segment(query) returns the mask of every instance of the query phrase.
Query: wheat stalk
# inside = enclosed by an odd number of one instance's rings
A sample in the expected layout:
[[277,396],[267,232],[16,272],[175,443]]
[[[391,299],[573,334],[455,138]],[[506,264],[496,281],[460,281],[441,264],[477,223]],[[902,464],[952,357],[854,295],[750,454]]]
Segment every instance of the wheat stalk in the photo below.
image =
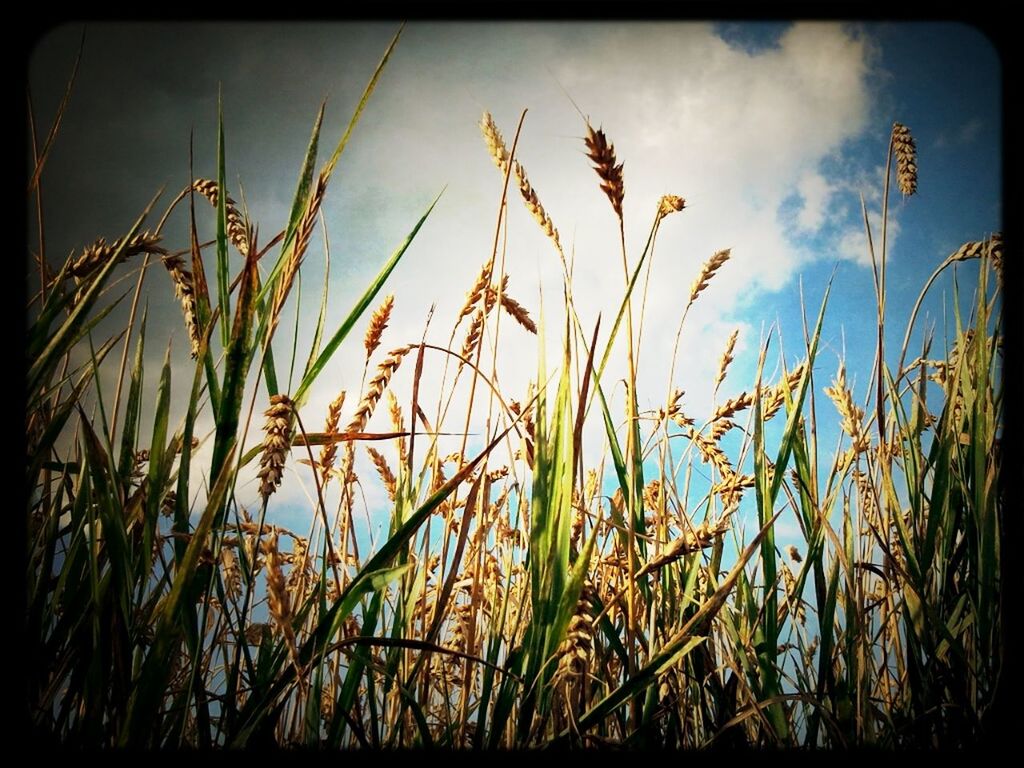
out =
[[382,303],[373,313],[364,338],[364,346],[366,350],[366,357],[368,361],[372,354],[379,346],[382,334],[389,321],[394,301],[394,295],[387,295]]
[[947,258],[943,266],[956,261],[965,261],[976,258],[988,257],[996,272],[997,278],[1001,280],[1003,268],[1003,256],[1004,250],[1002,233],[996,232],[984,241],[973,241],[965,243]]
[[838,371],[832,387],[825,387],[824,391],[834,403],[839,413],[843,418],[841,429],[851,437],[853,450],[858,453],[868,449],[869,441],[863,427],[864,411],[855,404],[851,392],[847,387],[844,364],[840,363]]
[[732,473],[734,474],[723,475],[722,479],[711,486],[711,494],[720,496],[723,504],[727,509],[738,505],[745,489],[755,487],[755,478],[751,475]]
[[533,334],[537,334],[537,328],[533,320],[531,319],[527,310],[515,300],[502,290],[501,297],[501,304],[508,314],[512,316],[517,322],[529,332]]
[[734,360],[733,353],[738,336],[738,329],[734,330],[729,339],[725,350],[720,358],[719,365],[714,384],[713,392],[717,393],[719,387],[724,380],[729,364]]
[[236,556],[230,547],[226,546],[222,546],[221,551],[221,560],[223,575],[223,581],[225,589],[225,596],[230,600],[236,599],[241,593],[241,570]]
[[[762,403],[763,417],[766,421],[772,418],[785,402],[785,392],[794,390],[804,373],[805,363],[801,363],[775,386],[762,390]],[[754,394],[744,392],[720,404],[712,414],[711,421],[716,422],[723,419],[727,419],[752,406],[754,401]]]
[[[227,223],[226,232],[229,240],[243,257],[247,257],[249,253],[250,225],[236,207],[236,203],[229,195],[225,201]],[[218,207],[219,201],[219,186],[216,181],[205,179],[198,179],[193,182],[192,188],[208,200],[214,208]]]
[[[404,421],[398,401],[393,392],[389,389],[387,392],[389,413],[392,429],[395,433],[400,433],[405,431]],[[399,452],[399,461],[400,465],[405,466],[407,459],[407,451],[406,442],[404,437],[400,437],[396,439]]]
[[[326,443],[321,450],[318,463],[321,474],[321,481],[325,486],[329,479],[336,457],[338,443],[332,439]],[[329,404],[327,417],[325,423],[325,434],[332,435],[337,431],[340,419],[340,414],[347,394],[343,389],[334,400]]]
[[737,425],[730,419],[718,419],[712,423],[710,436],[713,441],[719,442],[724,434],[732,429]]
[[161,239],[160,235],[146,231],[137,234],[130,238],[120,237],[108,245],[104,238],[100,238],[91,245],[84,249],[79,257],[73,260],[68,270],[71,275],[78,278],[84,278],[114,257],[115,253],[120,249],[119,261],[123,261],[129,257],[143,253],[166,255],[167,251],[158,245]]
[[483,265],[469,292],[467,292],[465,301],[456,321],[456,326],[464,318],[472,314],[473,310],[480,301],[490,284],[490,279],[493,268],[493,257]]
[[602,129],[594,130],[591,124],[587,120],[587,134],[585,141],[588,156],[601,180],[601,188],[609,199],[618,218],[622,220],[622,208],[624,195],[623,164],[617,163],[613,145],[609,143]]
[[266,558],[266,572],[268,607],[271,618],[285,639],[289,654],[297,672],[300,671],[297,643],[292,621],[291,601],[282,569],[282,559],[278,549],[278,535],[274,531],[263,545]]
[[713,523],[706,521],[695,527],[691,526],[680,536],[669,543],[661,553],[646,563],[637,574],[637,578],[655,571],[679,559],[685,555],[694,553],[711,546],[716,538],[729,529],[730,525],[729,519],[734,509],[728,509],[719,520]]
[[371,415],[394,373],[400,365],[403,358],[413,347],[405,346],[390,351],[385,359],[378,367],[377,372],[369,383],[368,388],[346,430],[350,432],[363,432]]
[[280,394],[270,397],[270,407],[265,411],[266,421],[264,427],[265,434],[258,475],[261,481],[260,490],[264,500],[274,493],[281,482],[286,457],[291,445],[291,421],[293,414],[294,405],[288,396]]
[[726,455],[716,443],[702,435],[696,428],[688,427],[688,435],[697,447],[703,461],[711,464],[717,468],[723,477],[733,475],[734,471]]
[[730,257],[731,249],[725,249],[715,253],[709,260],[704,263],[698,276],[691,286],[688,306],[693,304],[697,298],[707,287],[711,279],[717,271]]
[[[518,160],[512,162],[511,171],[527,209],[546,235],[553,243],[564,261],[564,254],[557,229],[542,204],[536,192],[529,181],[526,172]],[[489,112],[485,111],[480,122],[481,131],[489,152],[496,166],[503,174],[508,173],[509,154],[502,136]]]
[[528,210],[547,237],[551,240],[559,254],[564,260],[564,253],[560,241],[559,233],[555,227],[553,221],[544,208],[536,192],[530,183],[520,162],[516,161],[513,164],[513,173],[518,184],[521,195]]
[[916,191],[917,183],[916,149],[915,142],[909,130],[906,126],[897,122],[893,124],[891,139],[893,149],[897,163],[897,180],[901,193],[905,196],[913,195]]
[[190,342],[190,353],[193,360],[198,357],[201,340],[197,320],[197,308],[194,287],[194,282],[192,273],[184,267],[184,261],[179,255],[163,255],[162,260],[171,277],[174,287],[175,293],[181,304],[185,322]]
[[[271,330],[275,327],[283,307],[309,244],[326,189],[328,177],[322,172],[318,177],[317,183],[308,200],[306,208],[295,230],[292,246],[288,252],[276,284],[271,309],[269,326]],[[269,331],[266,338],[270,338]]]
[[480,309],[475,314],[468,330],[461,349],[461,356],[464,360],[460,360],[459,365],[460,369],[471,356],[481,338],[485,315],[484,309]]
[[503,172],[507,172],[508,154],[504,140],[490,113],[485,110],[480,123],[481,131],[491,157],[497,168]]
[[555,679],[574,682],[582,678],[590,668],[594,647],[594,629],[590,617],[597,595],[594,584],[588,579],[583,583],[578,601],[569,622],[564,639],[556,651],[558,658],[558,664]]
[[386,459],[381,453],[371,446],[367,446],[366,449],[379,475],[387,493],[389,499],[393,504],[396,500],[397,488],[397,479],[388,464]]
[[659,222],[664,218],[672,213],[682,211],[685,207],[685,202],[684,198],[674,195],[665,195],[659,200],[659,205],[657,218]]

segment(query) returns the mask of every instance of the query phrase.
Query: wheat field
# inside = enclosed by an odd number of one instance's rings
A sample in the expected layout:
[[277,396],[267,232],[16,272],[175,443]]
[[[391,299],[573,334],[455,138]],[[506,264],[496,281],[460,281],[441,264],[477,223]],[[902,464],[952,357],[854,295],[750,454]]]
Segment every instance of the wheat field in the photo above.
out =
[[[630,191],[624,160],[597,120],[581,119],[579,152],[604,200],[593,215],[613,222],[622,269],[621,295],[597,317],[578,310],[573,281],[581,259],[516,152],[529,121],[501,127],[484,111],[479,149],[493,159],[493,247],[474,274],[451,275],[466,289],[462,306],[436,306],[428,322],[448,335],[447,345],[397,336],[389,326],[396,302],[388,278],[431,220],[432,202],[351,307],[334,307],[326,287],[300,283],[311,241],[325,239],[323,201],[346,192],[334,172],[399,38],[398,32],[373,72],[340,142],[323,160],[318,114],[286,221],[252,221],[229,182],[221,127],[216,164],[184,187],[155,196],[119,238],[84,243],[58,265],[31,256],[26,326],[25,607],[28,720],[35,742],[77,747],[206,748],[296,746],[352,749],[702,748],[963,748],[987,740],[1004,650],[1002,450],[1002,236],[982,233],[936,264],[908,318],[887,304],[885,235],[869,228],[878,350],[900,349],[858,372],[822,359],[819,344],[832,286],[816,286],[823,300],[804,309],[804,338],[761,338],[755,377],[740,382],[732,368],[739,331],[715,351],[714,408],[707,420],[688,416],[683,391],[692,384],[676,359],[643,359],[667,388],[639,396],[637,358],[644,335],[645,275],[662,231],[701,213],[673,190],[650,202],[646,240],[628,241],[623,200]],[[562,273],[561,291],[534,305],[529,273],[515,274],[506,257],[507,218],[521,206],[537,225]],[[977,291],[950,304],[956,332],[909,348],[921,300],[957,270],[977,275]],[[883,223],[897,190],[907,206],[920,203],[914,137],[895,121],[883,170]],[[168,345],[146,323],[156,304],[176,306],[192,379],[171,378],[170,351],[160,371],[146,370],[144,349]],[[680,294],[677,336],[733,254],[725,247],[706,255]],[[525,391],[503,389],[501,347],[514,334],[537,343]],[[273,522],[278,493],[293,474],[311,490],[302,527]],[[328,363],[348,338],[363,348],[363,368],[338,377]],[[317,320],[313,338],[299,337],[291,323],[300,293]],[[34,148],[28,207],[41,206],[44,152]],[[332,387],[327,411],[308,407],[313,386]],[[785,519],[799,531],[798,543],[777,543],[776,526]],[[173,242],[164,231],[171,220],[187,222],[188,242]],[[103,322],[116,306],[128,322],[109,335]],[[170,418],[172,396],[187,404],[180,424]],[[622,381],[605,374],[613,359],[626,372]],[[422,385],[425,370],[440,374],[440,387]],[[369,536],[369,519],[382,522],[382,536]]]

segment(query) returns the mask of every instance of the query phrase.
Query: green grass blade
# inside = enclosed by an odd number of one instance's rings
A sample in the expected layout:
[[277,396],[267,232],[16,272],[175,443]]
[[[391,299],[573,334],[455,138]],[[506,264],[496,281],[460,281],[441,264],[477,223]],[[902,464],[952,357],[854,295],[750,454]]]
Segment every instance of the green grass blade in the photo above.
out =
[[443,193],[443,189],[434,200],[403,242],[395,251],[334,334],[316,360],[307,370],[293,399],[299,408],[304,403],[309,389],[325,367],[330,359],[364,312],[374,299],[410,245]]
[[234,445],[230,445],[222,470],[209,494],[206,510],[195,527],[192,538],[176,572],[170,592],[162,601],[155,614],[156,628],[154,633],[155,641],[143,664],[138,682],[128,703],[124,726],[117,737],[118,744],[123,747],[147,744],[153,735],[153,726],[166,686],[166,681],[170,671],[169,657],[175,641],[181,639],[181,628],[178,620],[179,610],[186,595],[193,592],[198,578],[202,581],[201,574],[197,574],[200,555],[207,544],[208,538],[234,480],[234,469],[230,459],[234,452]]
[[[221,407],[217,417],[217,425],[210,476],[219,477],[230,446],[235,442],[247,375],[254,347],[252,340],[252,325],[255,312],[255,294],[258,278],[256,254],[250,253],[246,260],[237,301],[235,318],[231,330],[231,336],[227,346],[221,402]],[[223,516],[218,516],[219,525]]]
[[151,442],[146,501],[143,522],[143,555],[140,559],[140,570],[137,576],[141,584],[145,582],[146,576],[151,570],[152,542],[160,512],[166,483],[174,457],[173,450],[165,461],[167,450],[167,434],[171,393],[171,346],[169,342],[166,350],[157,393]]
[[354,113],[342,137],[334,151],[325,169],[328,176],[332,173],[345,148],[354,129],[368,101],[374,90],[385,67],[399,39],[404,27],[404,22],[392,39],[382,58],[366,86]]
[[110,338],[97,352],[94,364],[86,365],[81,375],[68,394],[48,417],[47,426],[32,449],[27,474],[29,490],[34,487],[50,453],[64,429],[72,412],[76,409],[89,383],[93,381],[95,373],[106,356],[114,347],[121,336]]
[[129,391],[125,409],[125,416],[122,433],[120,456],[118,465],[119,475],[123,478],[127,477],[134,461],[135,450],[141,405],[142,388],[144,379],[144,349],[148,310],[148,303],[142,314],[133,364],[130,374]]
[[288,261],[296,244],[295,235],[300,222],[308,206],[315,173],[315,164],[318,151],[319,138],[325,111],[325,104],[321,103],[301,169],[279,257],[265,283],[259,292],[258,303],[263,304],[274,289],[284,264]]
[[217,267],[218,302],[221,320],[221,343],[226,349],[229,341],[229,329],[225,320],[231,316],[229,288],[230,280],[230,271],[227,236],[227,213],[226,154],[222,96],[218,91],[218,135],[217,146],[218,190],[216,245]]

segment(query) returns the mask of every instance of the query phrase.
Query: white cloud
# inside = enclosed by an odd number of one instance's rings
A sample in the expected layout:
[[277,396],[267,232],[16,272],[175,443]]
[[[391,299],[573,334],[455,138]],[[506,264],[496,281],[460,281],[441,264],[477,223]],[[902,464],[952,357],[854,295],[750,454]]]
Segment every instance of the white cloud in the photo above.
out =
[[[430,191],[447,181],[445,196],[396,274],[392,288],[398,296],[390,335],[395,343],[419,339],[427,306],[438,303],[430,335],[434,343],[446,345],[454,311],[492,247],[501,182],[475,127],[482,107],[492,111],[510,146],[521,108],[529,106],[517,153],[575,262],[575,303],[588,336],[600,311],[602,319],[601,351],[621,300],[624,279],[615,218],[582,149],[583,124],[559,87],[560,83],[597,126],[603,127],[624,165],[627,250],[631,266],[636,263],[660,195],[670,192],[686,197],[688,209],[662,222],[647,292],[639,392],[641,410],[660,407],[670,386],[686,389],[686,408],[699,416],[711,410],[711,382],[728,335],[737,324],[744,327],[741,350],[757,355],[751,324],[775,319],[747,316],[744,305],[756,291],[781,288],[813,254],[804,252],[780,223],[779,206],[796,191],[805,200],[798,222],[804,230],[817,230],[826,220],[834,186],[818,172],[819,164],[862,130],[868,110],[866,41],[835,24],[797,24],[782,35],[778,47],[753,55],[732,48],[703,24],[599,25],[475,28],[481,48],[495,50],[492,65],[464,71],[459,84],[439,70],[409,71],[409,65],[377,94],[389,133],[363,137],[363,152],[352,160],[351,174],[360,178],[405,180],[379,223],[392,232],[402,231],[394,210],[412,211],[402,186]],[[547,322],[549,368],[558,362],[562,330],[559,262],[554,251],[512,190],[510,200],[506,261],[511,294],[538,316],[542,288]],[[521,400],[528,381],[536,378],[536,341],[504,318],[498,369],[501,388]],[[667,381],[679,319],[700,265],[716,251],[729,247],[733,254],[690,312],[681,339],[673,383]],[[620,379],[626,374],[624,349],[619,343],[604,382],[616,417],[622,413]],[[588,461],[597,461],[604,452],[599,418],[586,432]],[[401,371],[393,384],[407,402],[412,371]],[[439,376],[428,369],[420,391],[436,395]],[[417,51],[433,51],[433,42],[412,39],[417,29],[410,28],[407,42]],[[481,433],[486,412],[477,408],[469,427]],[[451,410],[460,415],[469,395],[461,389]],[[459,30],[448,30],[450,43],[461,39]],[[461,415],[445,427],[461,430]],[[501,62],[515,63],[494,75]]]
[[797,189],[802,201],[802,206],[797,216],[797,222],[800,228],[807,231],[817,231],[825,221],[827,213],[827,206],[834,189],[820,172],[809,170],[802,174],[797,184]]
[[[878,209],[868,209],[868,216],[872,238],[870,246],[864,225],[852,225],[841,230],[835,242],[835,257],[853,262],[868,268],[872,266],[871,244],[875,249],[875,259],[881,259],[881,215]],[[890,209],[886,232],[887,252],[891,250],[900,233],[900,223],[896,210]]]
[[[844,188],[822,176],[819,165],[866,128],[870,45],[857,32],[836,24],[798,23],[782,34],[777,46],[752,54],[730,47],[707,23],[638,24],[409,24],[333,179],[325,205],[333,259],[328,331],[336,327],[384,260],[443,184],[448,190],[385,288],[396,295],[394,315],[381,349],[420,340],[429,306],[437,304],[427,341],[446,347],[457,308],[493,246],[501,179],[487,154],[476,124],[483,108],[492,111],[510,146],[521,110],[529,106],[517,153],[575,264],[575,303],[588,338],[600,312],[602,351],[622,297],[624,279],[617,222],[583,151],[584,124],[560,86],[606,132],[624,166],[626,242],[630,266],[638,260],[661,194],[685,196],[688,208],[662,222],[647,292],[639,386],[640,408],[659,408],[670,386],[687,390],[686,408],[699,415],[711,407],[710,383],[729,332],[742,326],[739,355],[758,353],[753,329],[775,319],[750,310],[759,292],[781,288],[808,260],[822,256],[799,245],[778,214],[781,205],[796,194],[804,201],[796,222],[803,231],[816,231],[829,220],[829,207]],[[507,232],[498,245],[511,278],[509,292],[538,318],[542,291],[547,322],[549,371],[558,361],[563,327],[559,262],[556,253],[511,188]],[[350,391],[343,419],[353,412],[362,368],[361,325],[336,355],[302,413],[309,429],[319,429],[327,404],[341,388]],[[536,340],[504,316],[497,373],[503,393],[521,400],[536,371]],[[677,325],[702,262],[725,247],[733,253],[685,320],[673,383],[668,381]],[[311,337],[322,269],[318,233],[306,260],[298,355],[304,361]],[[295,184],[292,168],[279,189],[246,187],[250,208],[265,215],[280,210]],[[440,386],[442,357],[429,352],[420,391],[432,420]],[[625,357],[620,343],[605,375],[615,415],[622,414],[620,380],[625,374]],[[337,137],[351,104],[329,103],[322,155]],[[414,363],[407,358],[392,384],[407,407]],[[283,323],[279,335],[279,376],[290,357],[291,328]],[[479,389],[470,428],[482,442],[486,416]],[[600,420],[595,418],[587,455],[602,455]],[[855,253],[854,235],[845,232],[833,245],[841,256]],[[305,493],[287,482],[278,500],[304,503]],[[458,415],[469,395],[464,381],[451,410]],[[262,233],[273,233],[284,221],[260,221]],[[443,426],[455,432],[465,427],[459,415]],[[465,323],[453,341],[461,345]],[[266,407],[261,393],[255,412]]]

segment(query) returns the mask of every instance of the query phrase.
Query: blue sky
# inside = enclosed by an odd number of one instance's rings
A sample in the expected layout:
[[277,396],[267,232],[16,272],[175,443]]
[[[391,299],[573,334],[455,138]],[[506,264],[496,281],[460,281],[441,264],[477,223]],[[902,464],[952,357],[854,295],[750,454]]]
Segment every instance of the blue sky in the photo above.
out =
[[[863,402],[874,345],[874,291],[863,238],[860,195],[877,227],[885,152],[893,120],[908,124],[918,144],[919,193],[905,201],[894,191],[890,206],[889,343],[898,347],[909,308],[932,269],[961,244],[1001,229],[1001,88],[998,56],[980,32],[958,24],[477,23],[409,23],[332,182],[324,209],[331,241],[331,322],[336,324],[442,186],[446,193],[387,287],[397,300],[383,349],[418,340],[430,305],[440,307],[431,334],[444,344],[465,292],[490,251],[501,183],[476,128],[483,109],[490,110],[509,143],[522,108],[529,108],[517,154],[566,245],[576,253],[575,289],[585,327],[602,311],[606,330],[622,292],[616,223],[583,152],[584,124],[568,96],[608,135],[625,165],[627,246],[635,261],[661,194],[681,194],[689,207],[663,223],[651,272],[640,373],[641,409],[662,405],[679,313],[701,263],[722,247],[733,254],[686,320],[674,385],[686,390],[686,412],[703,417],[711,407],[710,381],[729,333],[741,329],[735,363],[718,399],[750,387],[762,333],[778,321],[790,363],[801,355],[800,282],[812,317],[833,269],[836,275],[817,370],[819,388],[829,384],[843,349],[856,399]],[[397,25],[373,24],[91,25],[75,93],[44,175],[48,253],[53,263],[100,236],[113,239],[126,230],[158,188],[166,185],[168,198],[188,182],[188,133],[194,128],[196,174],[215,176],[216,92],[223,90],[229,184],[236,200],[244,197],[265,239],[283,225],[314,116],[322,98],[328,98],[322,148],[337,142],[361,91]],[[537,316],[542,292],[547,316],[559,310],[558,257],[517,200],[508,216],[509,292]],[[73,59],[81,29],[68,25],[41,39],[30,61],[30,85],[40,124],[48,125]],[[152,340],[174,335],[177,389],[191,378],[187,341],[165,274],[148,277]],[[361,345],[356,337],[339,352],[323,386],[313,391],[305,421],[318,423],[339,388],[349,389],[351,409],[362,368]],[[535,368],[536,341],[516,328],[502,330],[502,385],[520,399]],[[303,360],[324,266],[318,234],[305,264],[298,347]],[[918,325],[942,320],[949,279],[936,286]],[[184,208],[166,230],[172,249],[188,246]],[[961,290],[968,298],[978,272],[973,262],[960,272]],[[305,495],[297,484],[280,498],[299,507]],[[160,343],[147,347],[153,371],[164,355]],[[399,395],[409,386],[409,375],[395,378]],[[212,234],[211,214],[200,223]]]

